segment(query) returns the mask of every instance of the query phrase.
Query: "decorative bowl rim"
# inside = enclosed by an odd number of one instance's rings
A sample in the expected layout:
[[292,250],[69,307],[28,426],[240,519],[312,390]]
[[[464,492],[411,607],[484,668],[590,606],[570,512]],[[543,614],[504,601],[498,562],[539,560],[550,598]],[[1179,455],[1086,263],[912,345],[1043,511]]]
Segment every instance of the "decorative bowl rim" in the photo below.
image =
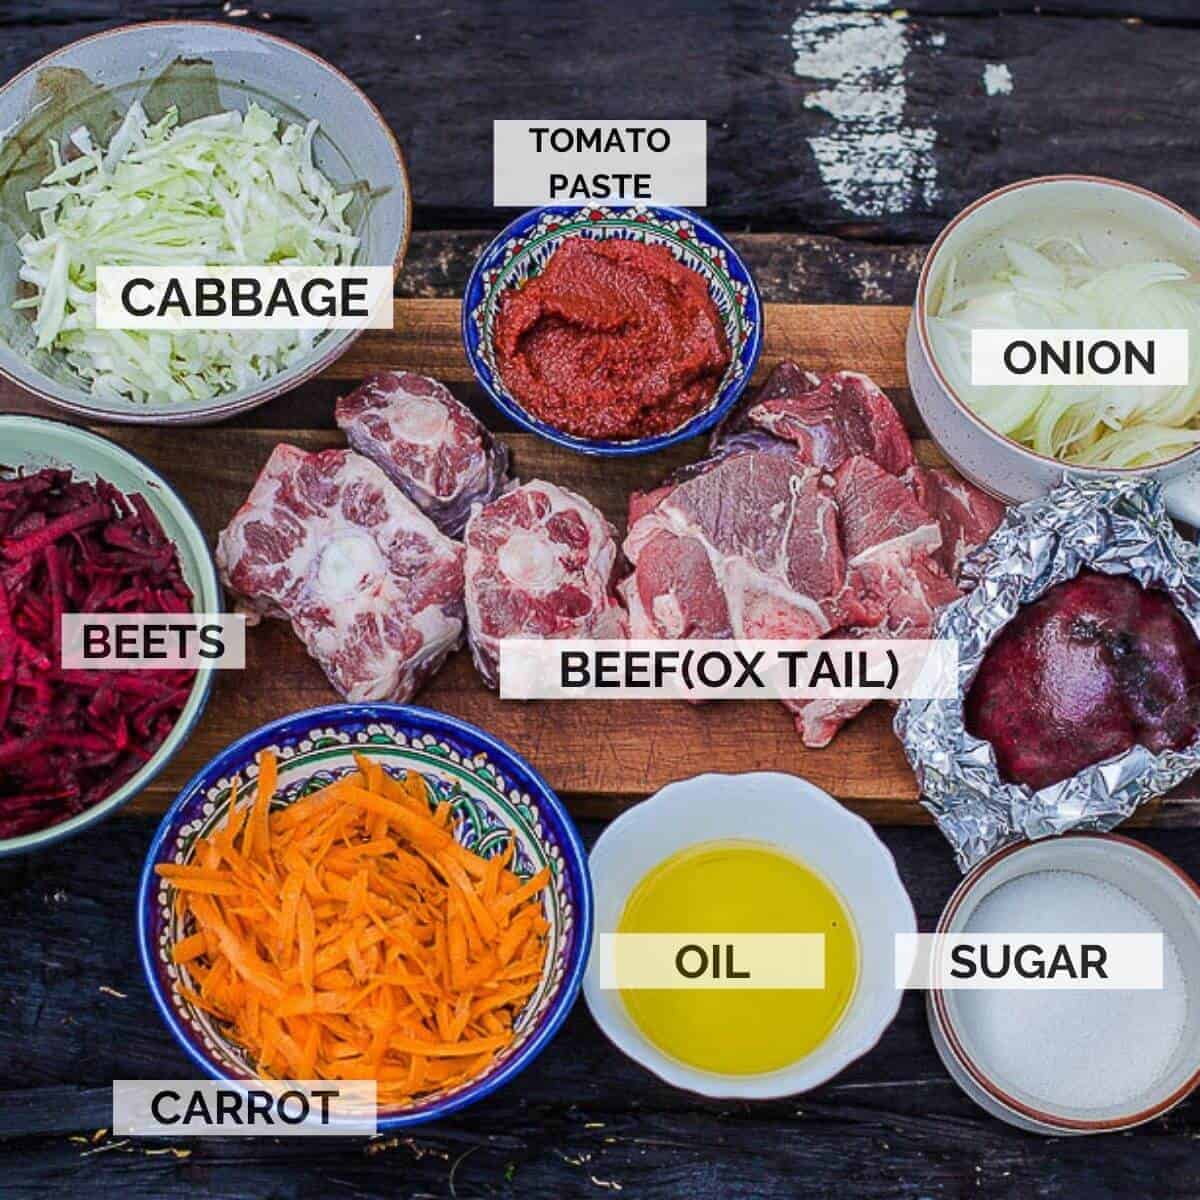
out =
[[475,1103],[512,1080],[542,1052],[564,1023],[579,993],[592,946],[593,892],[583,843],[568,811],[541,775],[521,754],[470,722],[425,707],[384,702],[338,703],[315,707],[272,720],[237,738],[197,771],[177,795],[162,818],[147,851],[139,879],[136,904],[137,942],[143,973],[159,1014],[188,1058],[209,1077],[236,1085],[239,1080],[221,1071],[194,1045],[194,1038],[182,1026],[170,998],[163,993],[155,966],[161,959],[149,940],[156,882],[154,870],[182,809],[199,795],[209,781],[229,772],[226,765],[300,726],[337,725],[351,721],[395,723],[398,727],[426,726],[425,731],[448,732],[480,745],[504,767],[514,766],[527,777],[540,805],[554,817],[563,835],[561,846],[563,866],[575,886],[575,935],[572,960],[567,961],[560,984],[530,1036],[498,1069],[421,1108],[393,1112],[378,1117],[377,1128],[381,1132],[436,1120]]
[[[538,206],[519,215],[495,236],[477,257],[465,286],[460,317],[462,342],[477,382],[503,414],[523,428],[565,448],[591,456],[624,457],[651,453],[708,432],[736,405],[750,381],[760,358],[764,339],[762,301],[752,273],[741,255],[715,226],[691,209],[660,204],[592,206],[575,204]],[[731,276],[746,288],[745,312],[752,315],[745,340],[733,355],[733,363],[742,362],[742,372],[731,379],[727,374],[710,406],[673,430],[637,439],[624,440],[588,439],[569,434],[530,415],[499,387],[481,355],[482,334],[475,328],[477,312],[487,299],[483,282],[486,264],[509,243],[550,214],[576,215],[602,212],[601,220],[589,222],[596,225],[621,219],[622,214],[643,212],[660,221],[688,222],[727,258]]]

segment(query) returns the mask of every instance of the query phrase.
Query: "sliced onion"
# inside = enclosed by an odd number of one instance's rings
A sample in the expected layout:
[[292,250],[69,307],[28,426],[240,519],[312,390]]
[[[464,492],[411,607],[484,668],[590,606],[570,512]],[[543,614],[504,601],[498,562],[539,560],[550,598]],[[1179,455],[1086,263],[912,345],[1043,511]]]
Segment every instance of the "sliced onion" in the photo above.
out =
[[[1170,458],[1200,442],[1200,285],[1186,266],[1159,258],[1102,269],[1077,238],[1054,236],[1034,246],[1011,238],[1000,244],[1008,265],[988,281],[964,284],[955,259],[949,263],[940,304],[928,320],[934,355],[958,396],[990,426],[1042,454],[1076,464],[1115,467],[1145,466]],[[1066,386],[1046,384],[979,387],[970,382],[971,331],[985,329],[1188,329],[1191,367],[1188,383],[1176,386]]]

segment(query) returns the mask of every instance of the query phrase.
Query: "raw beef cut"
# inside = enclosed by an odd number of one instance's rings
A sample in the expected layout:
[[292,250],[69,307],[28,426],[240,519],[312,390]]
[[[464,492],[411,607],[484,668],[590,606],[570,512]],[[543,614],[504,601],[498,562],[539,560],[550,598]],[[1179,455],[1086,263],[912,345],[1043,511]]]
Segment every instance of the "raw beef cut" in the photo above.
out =
[[224,581],[254,615],[286,618],[339,693],[350,701],[387,700],[406,702],[461,642],[464,624],[463,547],[442,534],[371,461],[349,450],[309,453],[283,443],[276,447],[246,500],[218,538],[217,561]]
[[[937,609],[959,597],[958,587],[942,571],[936,558],[942,544],[938,522],[918,504],[904,484],[867,457],[855,456],[846,460],[835,474],[841,537],[846,556],[850,590],[881,615],[876,624],[840,630],[836,637],[929,638]],[[869,705],[867,700],[815,699],[788,703],[806,746],[826,746],[842,725]]]
[[1065,780],[1085,768],[1141,745],[1157,753],[1191,745],[1200,733],[1200,639],[1166,593],[1141,587],[1134,578],[1087,572],[1051,588],[1039,599],[1019,611],[990,645],[966,699],[966,726],[973,735],[992,743],[1002,778],[1037,790]]
[[743,450],[714,461],[709,469],[691,473],[676,485],[631,500],[630,527],[623,548],[635,571],[619,587],[630,612],[631,635],[645,638],[723,637],[808,639],[821,636],[837,625],[869,617],[848,591],[837,526],[837,511],[829,476],[791,456]]
[[460,402],[438,380],[414,374],[389,372],[371,375],[356,389],[336,402],[336,419],[354,449],[374,461],[405,494],[444,532],[455,537],[461,534],[474,503],[486,503],[499,494],[507,483],[508,452],[504,446],[493,439],[465,405]]
[[498,686],[500,642],[506,638],[570,638],[615,639],[627,637],[627,620],[612,590],[618,555],[613,530],[601,513],[583,498],[551,483],[534,480],[515,488],[487,505],[474,510],[466,528],[465,586],[469,641],[478,671],[490,688]]
[[756,395],[716,434],[716,444],[760,431],[794,445],[804,461],[832,472],[853,455],[865,455],[893,474],[900,474],[914,464],[912,445],[898,415],[885,394],[864,374],[841,371],[821,376],[801,369],[794,362],[780,362]]
[[774,438],[793,445],[805,460],[833,472],[855,454],[869,458],[890,474],[902,476],[919,502],[940,524],[943,544],[936,559],[951,578],[956,578],[966,553],[989,538],[1003,516],[1006,506],[950,471],[917,465],[907,433],[888,397],[867,376],[849,371],[820,376],[786,361],[778,365],[764,384],[714,436],[714,450],[739,445],[766,449]]
[[904,477],[919,504],[938,520],[942,537],[937,559],[945,572],[955,580],[968,553],[988,539],[998,526],[1006,510],[1004,504],[955,474],[940,468],[930,468],[914,465]]
[[[866,376],[848,371],[819,376],[785,361],[714,435],[711,458],[681,471],[657,489],[631,497],[625,551],[634,571],[620,586],[634,637],[695,638],[929,637],[937,611],[960,595],[954,580],[964,555],[993,532],[1004,507],[952,474],[917,465],[908,435],[886,395]],[[864,701],[813,700],[787,702],[806,745],[825,746],[843,723],[867,705]]]

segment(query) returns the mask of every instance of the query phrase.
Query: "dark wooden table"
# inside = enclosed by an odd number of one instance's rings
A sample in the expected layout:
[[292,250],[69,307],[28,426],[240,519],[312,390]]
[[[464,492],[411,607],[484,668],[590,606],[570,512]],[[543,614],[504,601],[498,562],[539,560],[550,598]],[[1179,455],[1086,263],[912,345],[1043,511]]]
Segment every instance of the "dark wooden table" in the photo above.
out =
[[[367,89],[397,132],[413,173],[417,229],[398,291],[408,297],[457,296],[478,248],[509,216],[490,207],[492,118],[702,116],[710,121],[710,216],[735,238],[769,301],[908,304],[925,245],[959,207],[987,189],[1036,172],[1079,171],[1125,177],[1200,210],[1194,114],[1200,103],[1200,6],[1190,0],[1125,0],[983,3],[978,0],[913,0],[902,15],[873,0],[715,5],[692,0],[567,5],[409,1],[214,0],[0,0],[0,79],[72,39],[131,20],[183,17],[232,20],[287,36],[325,55]],[[920,999],[911,994],[878,1048],[820,1091],[788,1101],[750,1105],[705,1102],[657,1083],[604,1042],[581,1004],[552,1046],[514,1085],[453,1119],[377,1140],[135,1142],[110,1136],[110,1080],[193,1073],[158,1018],[142,981],[132,934],[134,883],[157,816],[137,810],[54,852],[0,865],[0,1195],[260,1196],[395,1195],[410,1197],[717,1197],[1198,1196],[1200,1107],[1195,1100],[1133,1135],[1046,1141],[988,1119],[950,1082],[932,1048]],[[927,929],[958,879],[947,845],[932,828],[881,828]],[[321,382],[244,418],[266,430],[329,425],[335,386]],[[1198,876],[1200,832],[1188,822],[1138,834]],[[0,410],[25,406],[15,392],[0,390]]]

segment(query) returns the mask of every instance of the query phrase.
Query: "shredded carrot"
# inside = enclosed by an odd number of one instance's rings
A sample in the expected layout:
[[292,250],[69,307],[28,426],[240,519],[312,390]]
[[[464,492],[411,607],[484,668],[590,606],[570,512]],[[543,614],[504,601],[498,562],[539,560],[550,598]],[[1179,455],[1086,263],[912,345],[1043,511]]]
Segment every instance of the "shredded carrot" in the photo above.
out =
[[356,754],[356,772],[273,811],[278,775],[274,754],[262,753],[253,800],[238,805],[238,782],[231,788],[229,815],[223,827],[196,842],[188,864],[161,864],[156,871],[176,890],[174,901],[185,931],[171,952],[184,977],[181,994],[225,1025],[228,1036],[246,1049],[264,1076],[338,1079],[375,1078],[383,1106],[411,1101],[432,1091],[455,1087],[479,1075],[511,1043],[518,1019],[544,972],[548,926],[539,894],[550,880],[546,869],[526,878],[514,872],[512,839],[485,859],[456,842],[450,811],[418,773],[390,776],[379,761]]
[[271,752],[260,756],[260,770],[257,785],[257,791],[251,819],[255,829],[255,844],[261,844],[259,858],[269,861],[269,825],[268,816],[270,804],[275,794],[277,783],[277,772],[275,756]]

